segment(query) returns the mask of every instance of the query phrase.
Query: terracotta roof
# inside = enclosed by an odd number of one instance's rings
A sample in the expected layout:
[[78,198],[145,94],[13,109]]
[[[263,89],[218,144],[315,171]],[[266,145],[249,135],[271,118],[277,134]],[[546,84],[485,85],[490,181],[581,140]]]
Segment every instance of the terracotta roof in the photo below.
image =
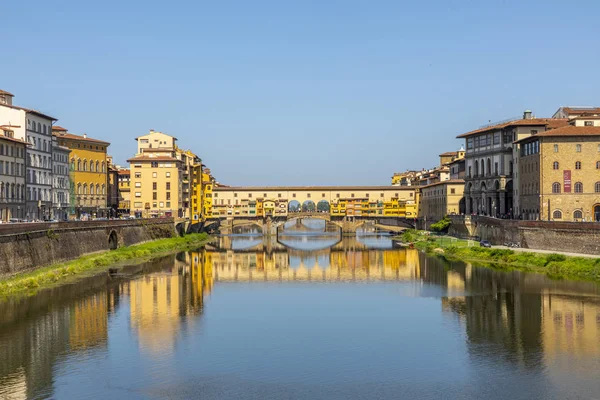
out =
[[600,115],[583,115],[579,116],[570,118],[570,120],[584,120],[589,119],[587,120],[596,119],[600,119]]
[[6,95],[13,96],[13,97],[15,96],[11,93],[7,91],[1,90],[0,88],[0,95]]
[[576,136],[600,136],[600,126],[592,126],[594,127],[586,126],[575,126],[571,125],[543,132],[532,136],[534,137],[549,137],[556,136],[554,137],[563,136],[567,136],[571,137]]
[[55,121],[57,121],[57,119],[53,117],[36,110],[17,106],[13,105],[4,104],[0,104],[0,106],[2,106],[24,111],[30,113],[35,114],[48,119]]
[[450,152],[446,152],[439,155],[440,156],[457,156],[459,152],[457,151],[452,151]]
[[137,156],[127,160],[128,162],[137,161],[172,161],[181,162],[181,160],[172,157],[162,156],[153,157],[147,156]]
[[0,128],[7,130],[12,130],[12,128],[19,128],[22,126],[18,125],[1,125]]
[[563,111],[564,111],[569,114],[600,114],[600,107],[562,107]]
[[531,119],[521,119],[505,122],[498,124],[490,126],[486,126],[457,136],[457,138],[464,138],[475,134],[497,130],[509,127],[526,126],[548,126],[549,128],[553,128],[568,125],[568,119],[538,118],[533,118]]
[[111,144],[110,143],[96,139],[68,133],[65,131],[62,132],[54,134],[57,138],[63,138],[73,140],[90,142],[107,145],[107,146]]
[[426,188],[438,185],[447,184],[463,184],[466,182],[462,179],[450,179],[452,180],[448,180],[436,182],[431,184],[422,186],[418,186],[418,188]]
[[67,132],[67,129],[57,125],[53,125],[55,126],[52,126],[52,131],[55,132],[53,131],[63,132],[61,131]]
[[18,139],[12,138],[2,135],[0,135],[0,140],[4,140],[16,143],[23,144],[27,146],[31,146],[30,145],[28,142]]

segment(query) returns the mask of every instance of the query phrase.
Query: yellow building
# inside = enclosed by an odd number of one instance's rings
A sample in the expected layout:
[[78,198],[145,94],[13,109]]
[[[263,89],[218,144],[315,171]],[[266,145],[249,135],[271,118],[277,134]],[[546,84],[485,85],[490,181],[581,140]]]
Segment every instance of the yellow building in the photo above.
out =
[[119,197],[119,203],[118,214],[130,214],[130,192],[131,186],[130,173],[130,169],[126,168],[119,168],[118,171]]
[[138,145],[136,156],[128,160],[131,172],[131,206],[130,213],[138,217],[183,217],[182,190],[183,172],[182,161],[176,157],[177,153],[175,143],[177,139],[169,135],[151,130],[149,134],[136,138]]
[[203,180],[202,163],[200,159],[196,158],[195,162],[192,168],[191,179],[191,209],[190,213],[192,221],[201,221],[205,218],[203,214],[204,203],[203,194]]
[[210,173],[210,169],[206,168],[202,168],[202,199],[203,205],[202,214],[204,219],[212,217],[213,195],[213,187],[215,183],[214,179]]
[[464,214],[464,200],[463,196],[464,188],[464,180],[458,179],[456,180],[450,180],[434,183],[420,188],[420,201],[418,213],[418,217],[423,223],[425,228],[428,228],[431,223],[435,223],[448,215],[459,214]]
[[532,135],[516,142],[518,177],[519,186],[515,190],[515,194],[518,198],[518,213],[524,219],[536,219],[562,221],[600,221],[600,151],[600,118],[590,117],[586,119],[578,118],[570,121],[570,125]]
[[72,186],[75,192],[74,197],[74,217],[80,218],[93,217],[109,217],[109,211],[107,202],[108,176],[107,150],[111,143],[88,137],[85,133],[81,136],[69,133],[65,128],[54,126],[53,133],[57,138],[59,145],[70,149],[70,163]]

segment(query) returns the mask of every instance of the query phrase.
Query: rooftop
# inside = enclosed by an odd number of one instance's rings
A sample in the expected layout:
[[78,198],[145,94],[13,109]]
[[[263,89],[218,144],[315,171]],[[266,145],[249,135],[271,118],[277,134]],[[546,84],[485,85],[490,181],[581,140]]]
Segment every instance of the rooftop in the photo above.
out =
[[561,107],[563,111],[564,111],[569,114],[600,114],[600,107],[596,107],[594,106],[590,107],[584,106],[564,106],[566,107]]
[[440,157],[445,156],[458,156],[459,152],[457,151],[449,151],[451,152],[446,152],[439,155]]
[[419,188],[428,188],[434,186],[448,184],[463,184],[466,182],[462,179],[453,179],[449,180],[446,180],[433,183],[427,185],[419,186]]
[[22,110],[28,113],[34,114],[53,121],[57,121],[57,119],[53,117],[43,113],[37,110],[33,109],[26,108],[13,105],[5,104],[1,104],[0,102],[0,106],[12,108],[13,109]]
[[88,137],[84,134],[83,136],[67,133],[65,128],[65,130],[63,131],[53,132],[54,135],[58,138],[63,138],[71,140],[80,141],[90,142],[109,146],[111,144],[108,142]]
[[169,161],[182,162],[179,159],[167,156],[136,156],[127,160],[128,162],[137,161]]
[[414,187],[390,186],[288,186],[258,187],[236,187],[232,186],[228,187],[220,186],[216,186],[213,190],[220,191],[261,191],[265,192],[272,191],[331,191],[336,190],[341,191],[364,190],[369,191],[392,190],[398,191],[399,190],[414,190]]
[[568,124],[568,119],[548,118],[532,118],[530,119],[520,119],[504,122],[497,124],[477,129],[457,136],[457,138],[465,138],[472,135],[480,133],[493,131],[509,127],[528,126],[547,126],[548,129],[553,129],[559,127],[564,126]]
[[13,96],[13,97],[15,96],[11,93],[7,91],[1,90],[0,88],[0,95],[6,95]]
[[600,136],[600,126],[576,126],[570,125],[567,126],[551,130],[539,133],[520,140],[514,143],[523,141],[527,139],[539,137],[566,137],[589,136]]

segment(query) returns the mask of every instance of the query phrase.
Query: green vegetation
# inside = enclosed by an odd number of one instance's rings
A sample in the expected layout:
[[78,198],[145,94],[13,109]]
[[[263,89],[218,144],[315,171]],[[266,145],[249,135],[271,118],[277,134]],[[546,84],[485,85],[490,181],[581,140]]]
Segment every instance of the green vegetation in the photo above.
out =
[[452,223],[452,220],[448,217],[447,216],[440,220],[430,226],[431,230],[434,232],[447,232],[449,228]]
[[19,274],[0,280],[0,297],[19,295],[32,295],[39,289],[62,283],[68,279],[84,273],[97,272],[124,261],[136,259],[140,261],[174,252],[196,248],[205,244],[209,239],[208,234],[203,233],[158,240],[109,251],[84,256],[77,259],[45,267],[32,271]]
[[477,242],[445,237],[430,236],[426,232],[410,230],[403,233],[399,238],[404,242],[413,243],[415,247],[427,252],[432,253],[450,260],[472,261],[495,267],[511,267],[521,270],[546,274],[555,279],[572,279],[579,280],[600,281],[600,258],[570,257],[560,254],[550,254],[479,247]]

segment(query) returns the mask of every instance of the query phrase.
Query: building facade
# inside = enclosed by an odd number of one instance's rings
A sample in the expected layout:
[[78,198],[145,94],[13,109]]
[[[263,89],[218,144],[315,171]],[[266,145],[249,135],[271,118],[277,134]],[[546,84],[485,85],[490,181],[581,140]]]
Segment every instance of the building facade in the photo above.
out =
[[420,187],[419,206],[419,220],[427,227],[432,223],[439,221],[448,215],[455,215],[464,214],[465,210],[465,201],[463,196],[464,186],[464,180],[460,179],[443,181]]
[[15,219],[24,219],[26,210],[25,183],[26,164],[25,159],[27,143],[22,140],[14,138],[14,131],[12,126],[0,126],[0,222],[8,222]]
[[108,196],[107,151],[110,143],[89,137],[85,134],[80,136],[70,133],[64,128],[55,125],[54,130],[59,145],[70,149],[70,157],[69,162],[72,175],[75,202],[72,209],[75,213],[70,217],[77,218],[93,218],[110,216],[107,200]]
[[126,168],[117,167],[118,171],[119,198],[118,215],[130,215],[130,192],[131,186],[130,173],[130,169]]
[[13,105],[13,95],[5,91],[0,91],[0,125],[8,125],[13,126],[14,139],[23,140],[30,144],[26,151],[26,205],[25,218],[31,220],[36,219],[43,220],[52,219],[52,164],[53,160],[52,151],[52,125],[56,119],[39,111]]
[[52,177],[53,183],[52,200],[52,217],[60,221],[67,220],[71,212],[70,195],[71,184],[70,179],[69,161],[70,149],[67,147],[59,145],[57,137],[53,135],[52,142],[53,150]]
[[464,190],[466,213],[480,214],[494,216],[516,216],[513,201],[513,189],[519,176],[513,176],[514,168],[513,142],[520,139],[551,129],[567,125],[567,119],[547,119],[533,118],[531,111],[526,111],[522,118],[488,125],[473,131],[458,136],[458,138],[465,139],[466,150],[465,161],[465,186]]
[[519,200],[520,214],[523,219],[535,220],[537,219],[553,221],[600,221],[600,119],[590,118],[585,120],[579,119],[572,119],[569,126],[543,132],[520,140],[515,145],[519,153],[519,172],[521,179],[515,192]]
[[138,148],[135,156],[129,160],[131,173],[131,203],[130,214],[139,217],[183,217],[184,213],[182,196],[183,172],[182,160],[177,157],[176,138],[169,135],[151,130],[149,134],[136,138]]
[[118,214],[119,203],[120,199],[119,188],[119,180],[118,167],[114,165],[112,156],[107,156],[107,188],[108,186],[107,195],[107,206],[109,210],[109,217],[116,217]]

